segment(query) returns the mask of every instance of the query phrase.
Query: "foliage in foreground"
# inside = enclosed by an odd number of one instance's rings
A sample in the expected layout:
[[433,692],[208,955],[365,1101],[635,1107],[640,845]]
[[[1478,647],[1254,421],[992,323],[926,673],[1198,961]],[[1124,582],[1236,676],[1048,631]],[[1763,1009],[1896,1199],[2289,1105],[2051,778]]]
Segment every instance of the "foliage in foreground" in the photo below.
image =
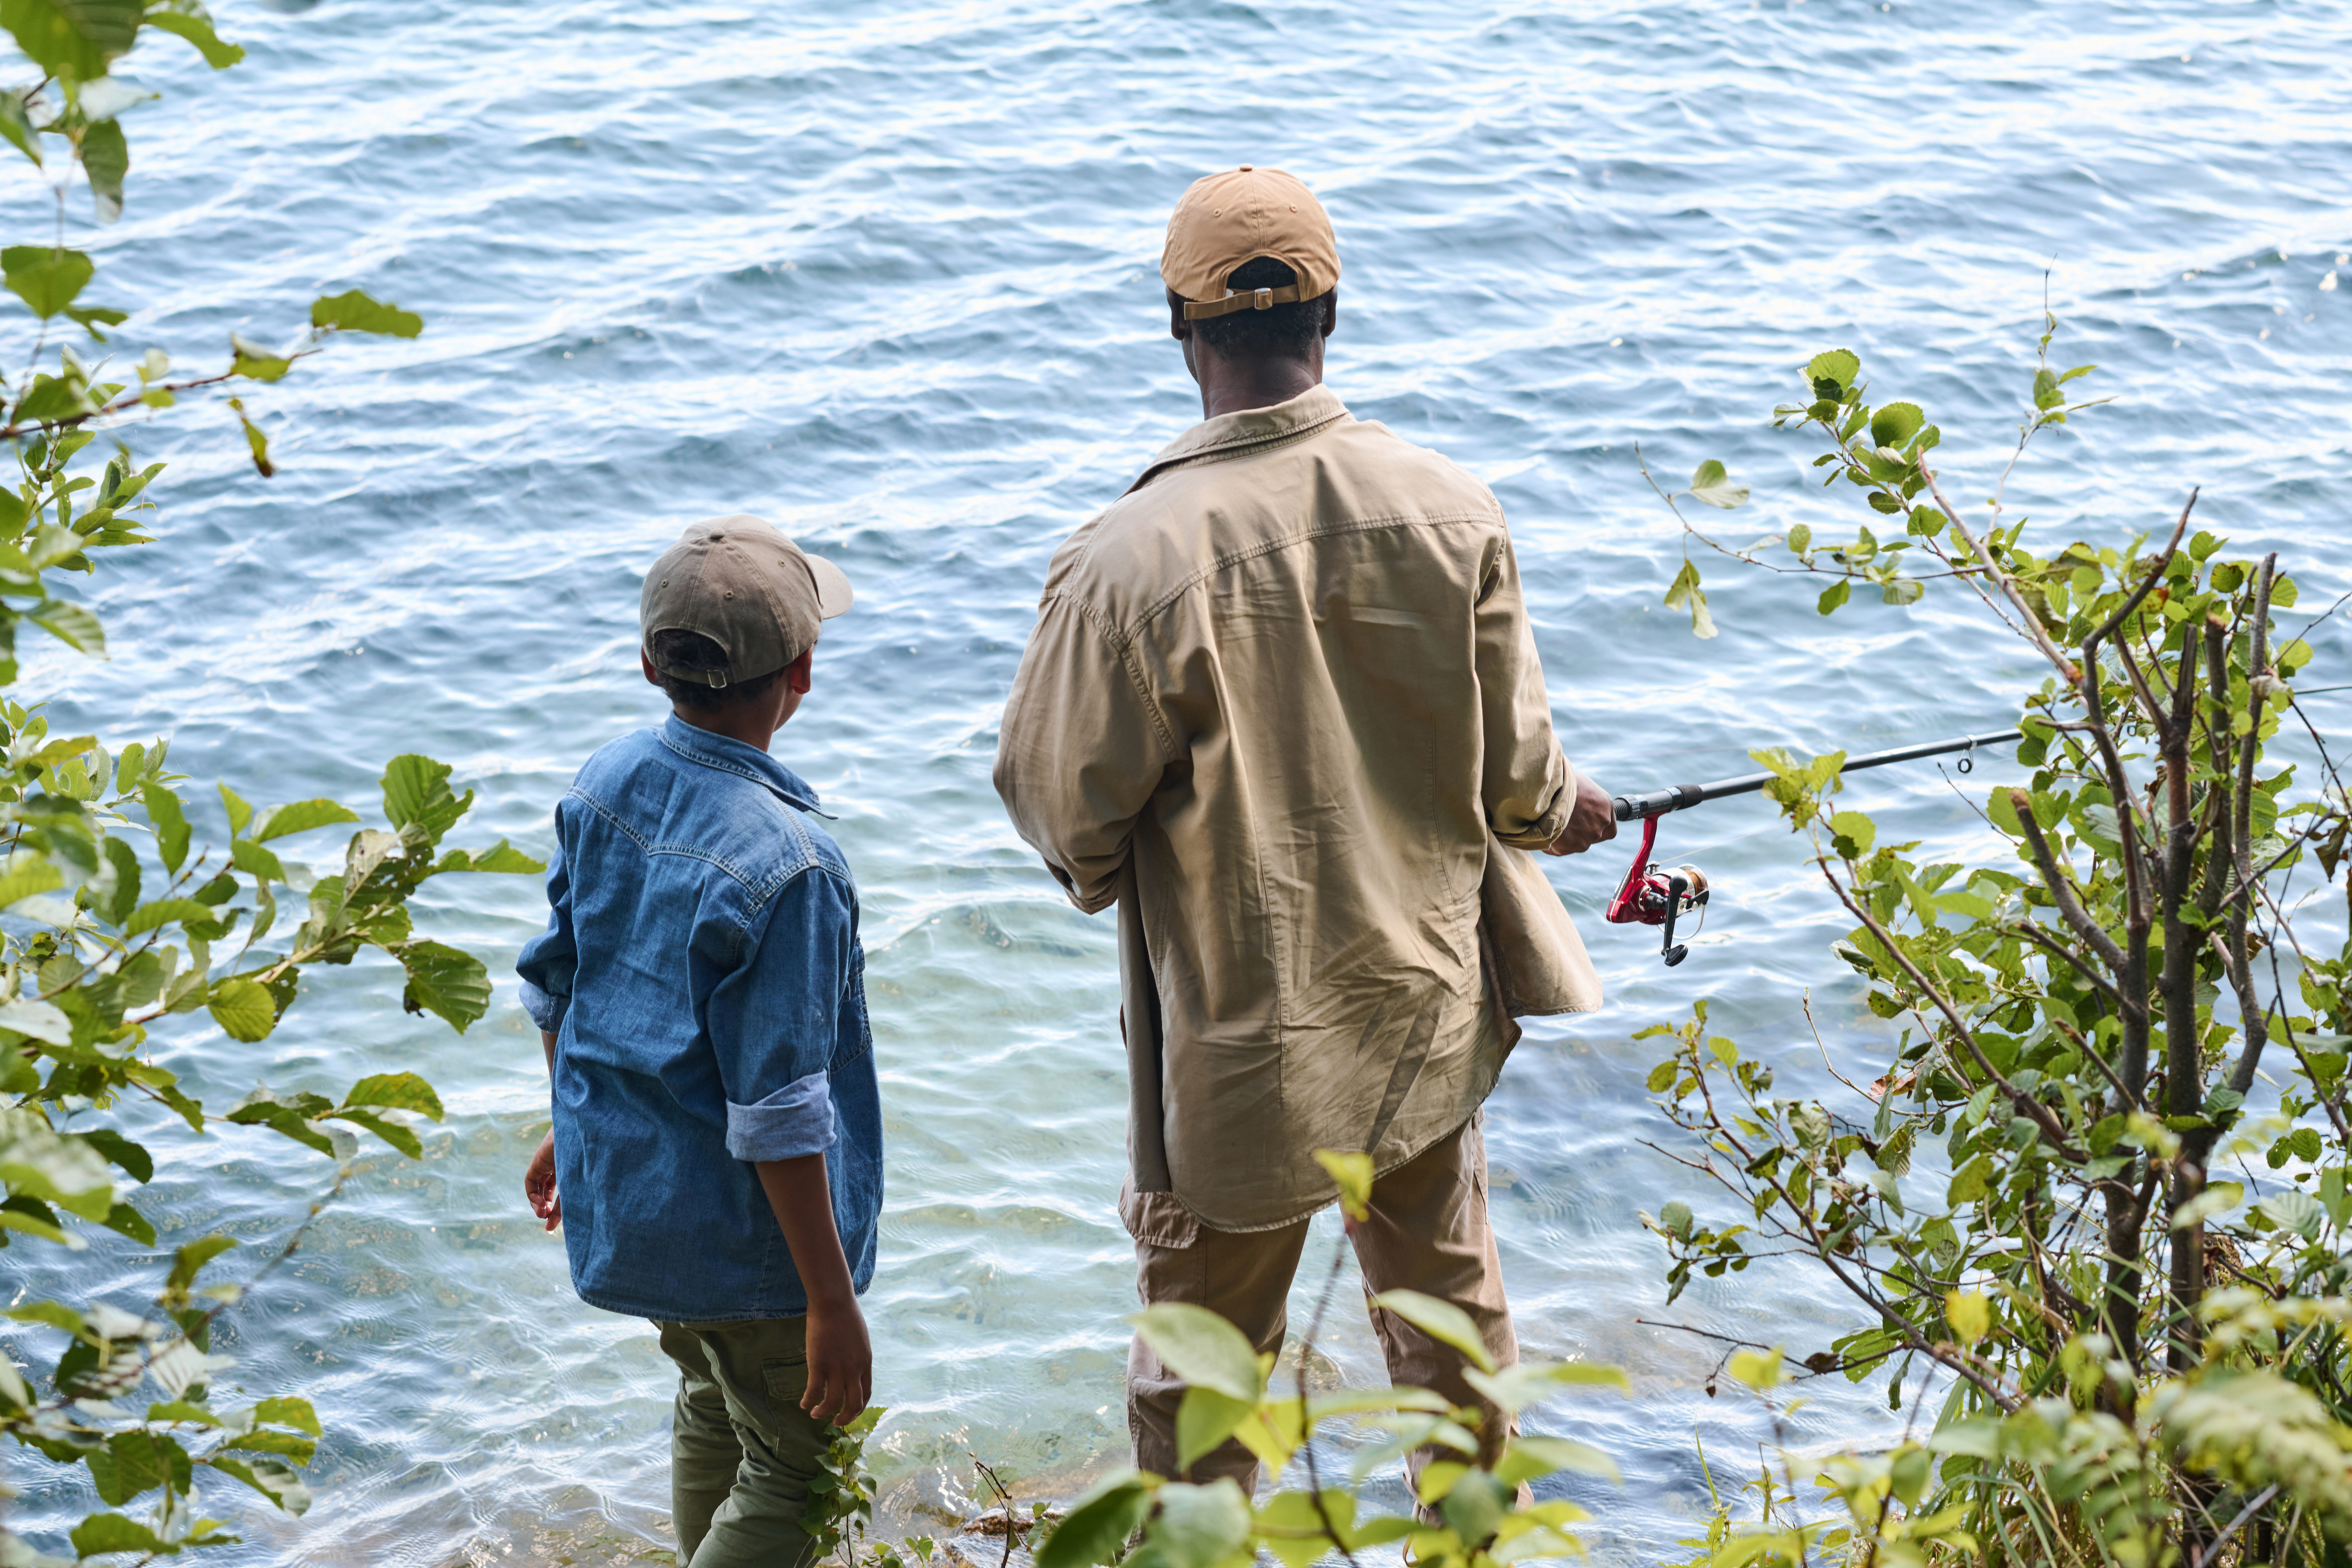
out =
[[[1132,1318],[1139,1335],[1188,1385],[1176,1425],[1180,1461],[1186,1468],[1232,1438],[1253,1453],[1279,1487],[1261,1506],[1228,1479],[1198,1485],[1129,1469],[1108,1476],[1076,1502],[1035,1552],[1035,1568],[1246,1568],[1261,1551],[1295,1568],[1336,1552],[1355,1566],[1360,1551],[1400,1542],[1413,1562],[1435,1568],[1486,1568],[1581,1551],[1568,1527],[1589,1515],[1565,1500],[1520,1505],[1521,1485],[1563,1470],[1617,1477],[1614,1463],[1595,1448],[1563,1437],[1510,1435],[1517,1415],[1567,1386],[1627,1387],[1617,1369],[1583,1363],[1528,1363],[1497,1369],[1468,1317],[1447,1302],[1401,1289],[1373,1298],[1373,1308],[1395,1314],[1469,1359],[1468,1382],[1495,1409],[1458,1406],[1429,1389],[1391,1387],[1308,1396],[1305,1371],[1324,1310],[1319,1305],[1290,1388],[1272,1384],[1274,1356],[1259,1356],[1238,1329],[1205,1308],[1160,1303]],[[1417,1515],[1359,1517],[1360,1488],[1373,1469],[1412,1454]],[[1380,1437],[1359,1452],[1348,1479],[1324,1478],[1314,1440],[1339,1422],[1369,1428]],[[1369,1155],[1322,1152],[1318,1156],[1333,1174],[1348,1214],[1363,1218],[1373,1175]],[[1327,1307],[1344,1252],[1323,1290]]]
[[[1797,570],[1830,575],[1822,614],[1844,607],[1858,582],[1905,605],[1933,578],[1958,579],[2051,668],[2020,717],[2027,785],[1992,788],[1980,810],[2011,851],[1989,864],[1920,863],[1865,814],[1837,806],[1842,753],[1805,760],[1762,752],[1775,799],[1854,924],[1836,951],[1864,979],[1869,1009],[1901,1030],[1885,1073],[1839,1100],[1776,1097],[1770,1067],[1708,1029],[1704,1003],[1673,1039],[1649,1085],[1687,1141],[1675,1156],[1735,1201],[1718,1222],[1678,1200],[1646,1220],[1670,1250],[1670,1290],[1770,1256],[1801,1259],[1853,1302],[1851,1326],[1801,1358],[1805,1375],[1886,1376],[1891,1403],[1948,1386],[1927,1431],[1887,1452],[1800,1469],[1785,1449],[1760,1482],[1763,1519],[1739,1526],[1719,1512],[1698,1562],[1744,1563],[2340,1563],[2352,1539],[2352,1373],[2346,1289],[2352,1230],[2351,952],[2307,948],[2295,919],[2343,870],[2352,800],[2291,685],[2313,647],[2274,626],[2296,590],[2274,561],[2231,559],[2225,540],[2189,528],[2195,495],[2158,538],[2032,547],[1995,499],[1973,521],[1948,500],[1929,458],[1941,436],[1915,404],[1870,405],[1856,355],[1832,350],[1807,366],[1808,401],[1778,408],[1779,422],[1819,432],[1830,484],[1849,480],[1900,540],[1815,541],[1802,526],[1732,555],[1787,548]],[[2018,447],[2082,408],[2063,389],[2093,367],[2053,371],[2047,332]],[[2286,722],[2302,723],[2321,757],[2315,782],[2265,763],[2265,747]],[[1755,1346],[1728,1369],[1783,1415],[1781,1354]],[[1713,635],[1696,567],[1687,561],[1669,595]],[[1745,497],[1710,463],[1685,494],[1727,509]],[[1792,1503],[1811,1480],[1840,1504],[1828,1517]],[[2258,1080],[2277,1086],[2276,1108],[2249,1109]],[[2320,887],[2297,895],[2296,877],[2315,863]]]
[[[77,1252],[93,1224],[152,1247],[171,1219],[122,1190],[152,1179],[155,1160],[131,1131],[165,1106],[197,1137],[225,1126],[264,1127],[340,1161],[354,1152],[356,1127],[417,1158],[423,1148],[405,1115],[442,1116],[431,1085],[408,1071],[368,1075],[338,1098],[257,1089],[227,1110],[207,1110],[155,1057],[158,1047],[186,1041],[225,1067],[276,1029],[307,970],[376,950],[402,965],[407,1010],[435,1014],[460,1031],[483,1015],[491,991],[478,959],[415,932],[407,904],[426,879],[447,872],[539,870],[504,842],[480,852],[442,847],[474,799],[450,790],[448,767],[413,754],[394,759],[382,776],[385,826],[354,833],[331,875],[281,860],[286,840],[361,817],[323,798],[257,808],[223,783],[226,846],[195,853],[190,801],[163,739],[110,749],[90,734],[53,734],[39,704],[0,694],[0,1247],[32,1242]],[[124,373],[49,338],[58,329],[102,346],[126,313],[83,301],[95,263],[61,242],[68,186],[86,183],[101,221],[120,214],[129,155],[119,116],[147,96],[108,73],[150,30],[180,37],[219,69],[239,59],[192,0],[6,0],[0,17],[38,80],[0,94],[0,134],[56,185],[58,238],[0,250],[0,272],[37,324],[22,380],[0,374],[0,430],[16,462],[16,483],[0,486],[0,693],[16,685],[16,637],[29,625],[90,656],[105,657],[104,629],[86,605],[51,592],[48,574],[94,572],[97,551],[151,543],[157,464],[139,468],[120,441],[100,460],[89,451],[114,416],[168,410],[184,392],[235,382],[274,383],[338,331],[415,335],[419,319],[353,290],[317,301],[308,342],[282,353],[235,338],[221,373],[173,382],[166,356],[151,348]],[[69,1532],[77,1557],[167,1555],[236,1539],[202,1510],[224,1477],[296,1513],[310,1502],[300,1474],[321,1435],[311,1404],[291,1392],[236,1410],[214,1405],[207,1390],[229,1359],[210,1352],[210,1326],[249,1287],[199,1279],[235,1242],[215,1234],[172,1250],[152,1303],[131,1311],[107,1301],[17,1298],[8,1316],[62,1338],[55,1362],[37,1373],[0,1354],[0,1431],[55,1461],[81,1465],[104,1507]],[[0,1565],[53,1562],[0,1524]],[[272,473],[266,437],[232,397],[256,469]],[[46,1261],[44,1277],[71,1286],[71,1266]]]

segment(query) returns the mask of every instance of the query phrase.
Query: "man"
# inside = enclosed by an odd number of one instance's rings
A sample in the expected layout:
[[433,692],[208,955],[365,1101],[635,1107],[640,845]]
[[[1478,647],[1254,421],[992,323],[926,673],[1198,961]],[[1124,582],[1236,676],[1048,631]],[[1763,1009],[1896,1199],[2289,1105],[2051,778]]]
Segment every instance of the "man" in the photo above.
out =
[[[1507,531],[1490,492],[1450,462],[1350,415],[1320,380],[1340,272],[1334,233],[1318,200],[1292,175],[1246,165],[1192,184],[1171,217],[1162,265],[1173,335],[1201,391],[1204,421],[1161,451],[1121,500],[1070,537],[1053,558],[1034,630],[1005,711],[995,782],[1014,823],[1082,910],[1118,905],[1124,1027],[1130,1063],[1129,1177],[1119,1208],[1137,1246],[1142,1300],[1193,1302],[1226,1315],[1264,1352],[1278,1349],[1309,1216],[1337,1196],[1315,1150],[1367,1151],[1376,1163],[1370,1218],[1349,1227],[1369,1290],[1412,1288],[1469,1312],[1498,1364],[1517,1360],[1488,1215],[1480,1110],[1518,1032],[1512,1015],[1592,1010],[1601,990],[1572,925],[1525,849],[1572,854],[1615,834],[1608,796],[1570,770],[1556,743]],[[1173,1477],[1180,1384],[1139,1340],[1130,1357],[1128,1411],[1139,1467]],[[1390,1313],[1373,1313],[1393,1378],[1473,1403],[1460,1357]],[[1255,1483],[1255,1460],[1231,1441],[1189,1472]]]

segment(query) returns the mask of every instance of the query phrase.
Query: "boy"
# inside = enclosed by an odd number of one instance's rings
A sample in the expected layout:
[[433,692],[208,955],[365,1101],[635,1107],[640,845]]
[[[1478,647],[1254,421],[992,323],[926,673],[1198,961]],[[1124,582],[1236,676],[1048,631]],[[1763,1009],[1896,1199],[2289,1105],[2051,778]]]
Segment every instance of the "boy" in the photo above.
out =
[[761,520],[740,514],[696,524],[651,569],[641,594],[642,670],[673,702],[665,726],[627,735],[595,752],[558,806],[549,928],[520,953],[523,1002],[541,1029],[552,1082],[553,1124],[527,1170],[526,1194],[550,1231],[562,1222],[576,1289],[592,1306],[652,1320],[680,1375],[673,1436],[673,1508],[681,1568],[795,1568],[812,1555],[802,1517],[831,1424],[850,1421],[868,1402],[872,1353],[856,1298],[872,1279],[882,1183],[879,1096],[866,1010],[855,883],[837,846],[811,820],[816,795],[767,750],[808,692],[819,624],[850,607],[848,580]]

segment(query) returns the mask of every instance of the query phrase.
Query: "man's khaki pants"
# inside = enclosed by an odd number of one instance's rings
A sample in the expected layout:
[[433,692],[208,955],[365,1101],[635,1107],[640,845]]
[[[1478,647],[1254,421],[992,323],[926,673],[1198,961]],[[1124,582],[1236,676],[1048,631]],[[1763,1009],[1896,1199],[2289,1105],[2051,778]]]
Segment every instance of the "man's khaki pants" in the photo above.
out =
[[830,1446],[830,1428],[799,1408],[807,1386],[805,1318],[687,1324],[656,1322],[662,1350],[679,1366],[681,1377],[674,1409],[672,1495],[678,1568],[800,1568],[813,1557],[813,1541],[802,1522],[819,1458]]
[[[1349,1227],[1368,1294],[1406,1288],[1452,1303],[1469,1315],[1498,1367],[1516,1364],[1518,1352],[1501,1282],[1498,1254],[1489,1219],[1482,1115],[1475,1115],[1459,1130],[1374,1183],[1368,1219]],[[1308,1219],[1273,1229],[1244,1233],[1216,1231],[1195,1223],[1138,1236],[1139,1292],[1145,1305],[1181,1301],[1209,1308],[1232,1321],[1261,1352],[1279,1352],[1286,1335],[1287,1298],[1308,1231]],[[1139,1468],[1178,1478],[1175,1422],[1185,1387],[1139,1337],[1130,1350],[1128,1415]],[[1464,1357],[1383,1310],[1371,1309],[1392,1384],[1431,1388],[1459,1405],[1486,1405],[1465,1383]],[[1258,1461],[1237,1442],[1230,1441],[1194,1463],[1187,1478],[1200,1483],[1230,1476],[1247,1491],[1255,1489]]]

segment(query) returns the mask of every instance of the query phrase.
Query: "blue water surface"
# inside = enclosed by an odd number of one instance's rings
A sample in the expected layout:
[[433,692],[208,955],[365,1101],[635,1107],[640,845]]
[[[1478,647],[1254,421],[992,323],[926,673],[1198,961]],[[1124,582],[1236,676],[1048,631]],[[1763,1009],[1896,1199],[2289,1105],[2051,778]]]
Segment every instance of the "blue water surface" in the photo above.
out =
[[[1133,1275],[1116,1214],[1125,1099],[1109,923],[1076,915],[1007,826],[988,782],[998,720],[1051,549],[1197,416],[1154,273],[1165,212],[1192,177],[1245,161],[1298,172],[1333,213],[1347,269],[1328,379],[1357,412],[1444,451],[1493,484],[1514,521],[1560,733],[1573,760],[1618,790],[1748,771],[1751,746],[1863,750],[2008,723],[2042,671],[1961,593],[1818,617],[1815,584],[1704,559],[1718,639],[1659,604],[1685,545],[1633,457],[1675,482],[1712,457],[1756,489],[1721,537],[1852,530],[1860,495],[1815,486],[1811,445],[1768,424],[1813,352],[1853,347],[1876,391],[1927,407],[1956,501],[1988,496],[2014,437],[2048,289],[2061,358],[2116,402],[2036,441],[2009,494],[2050,535],[2117,543],[2167,521],[2200,484],[2199,516],[2243,552],[2284,551],[2313,612],[2352,584],[2346,385],[2352,361],[2352,31],[2340,6],[2284,3],[1259,4],[1160,0],[1013,4],[223,0],[219,19],[251,58],[217,76],[168,39],[136,56],[128,216],[99,231],[74,201],[67,228],[100,260],[91,297],[135,310],[121,341],[213,365],[231,331],[287,341],[316,293],[359,286],[425,313],[421,339],[345,342],[251,399],[281,470],[262,481],[221,406],[196,399],[130,438],[165,458],[160,544],[95,579],[112,661],[34,647],[23,685],[111,743],[169,733],[180,766],[258,799],[373,798],[384,758],[422,750],[480,791],[470,837],[548,848],[551,805],[589,751],[661,711],[634,667],[637,575],[688,520],[751,509],[844,565],[859,596],[820,648],[814,694],[777,750],[823,791],[862,883],[891,1157],[874,1326],[887,1520],[902,1531],[973,1510],[972,1455],[1055,1497],[1124,1458],[1120,1382]],[[209,1102],[415,1068],[449,1104],[419,1163],[373,1146],[293,1260],[224,1324],[248,1392],[310,1391],[330,1428],[306,1521],[252,1517],[223,1564],[627,1562],[667,1539],[668,1370],[643,1325],[582,1307],[519,1182],[547,1115],[541,1056],[507,969],[543,911],[535,879],[445,879],[418,901],[421,929],[488,955],[500,982],[489,1016],[462,1037],[403,1013],[388,963],[326,973],[262,1047],[183,1029],[162,1055]],[[1817,1278],[1765,1265],[1664,1302],[1662,1251],[1635,1212],[1705,1195],[1642,1086],[1657,1048],[1628,1036],[1708,998],[1717,1025],[1806,1086],[1830,1056],[1866,1078],[1887,1037],[1828,947],[1845,922],[1767,805],[1751,799],[1668,820],[1661,852],[1703,864],[1721,891],[1686,964],[1663,969],[1651,934],[1598,923],[1627,846],[1550,868],[1609,981],[1605,1012],[1531,1029],[1490,1108],[1496,1221],[1525,1346],[1624,1366],[1633,1395],[1582,1394],[1535,1418],[1614,1455],[1624,1482],[1575,1481],[1603,1561],[1655,1561],[1706,1503],[1701,1447],[1727,1487],[1750,1474],[1762,1421],[1710,1380],[1724,1345],[1662,1324],[1812,1352],[1860,1318]],[[266,1134],[192,1141],[159,1126],[152,1210],[268,1245],[331,1184],[330,1163]],[[1853,800],[1937,854],[1993,854],[1969,801],[2018,769],[1996,757],[1962,780],[1921,764],[1858,777]],[[1790,1428],[1808,1449],[1899,1432],[1883,1387],[1825,1379]],[[37,1459],[14,1458],[15,1521],[44,1541],[87,1500]],[[1379,1352],[1349,1286],[1316,1374],[1377,1381]],[[50,200],[20,165],[0,203],[12,243],[49,233]],[[98,1249],[126,1302],[153,1279],[152,1252]],[[2316,636],[2323,670],[2352,652],[2339,618]],[[340,852],[326,832],[289,843],[320,868]]]

